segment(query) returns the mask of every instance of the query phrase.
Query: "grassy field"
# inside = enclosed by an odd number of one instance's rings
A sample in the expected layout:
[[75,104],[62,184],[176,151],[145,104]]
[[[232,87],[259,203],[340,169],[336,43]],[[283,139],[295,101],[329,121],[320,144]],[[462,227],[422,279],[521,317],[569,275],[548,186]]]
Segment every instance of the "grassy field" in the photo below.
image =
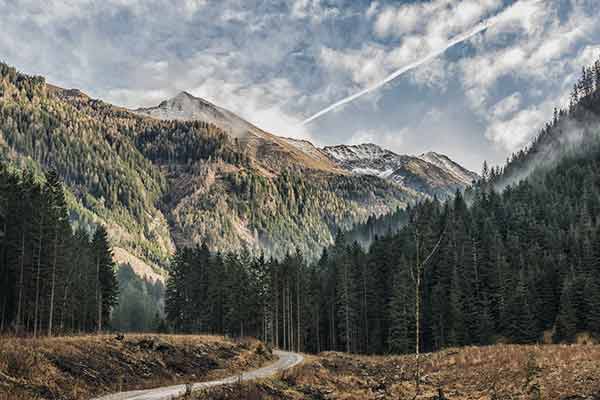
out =
[[496,400],[522,399],[535,400],[547,399],[576,400],[587,400],[600,399],[600,346],[588,345],[558,345],[536,346],[498,345],[486,347],[472,347],[448,350],[423,356],[421,370],[422,379],[420,391],[417,396],[415,381],[415,356],[371,357],[329,353],[307,358],[307,362],[291,371],[277,378],[254,383],[216,388],[198,394],[195,399],[225,400],[238,399],[404,399],[439,399],[440,389],[444,398],[451,400],[483,399]]
[[257,368],[272,359],[271,351],[253,339],[234,341],[215,336],[169,335],[136,335],[130,334],[120,340],[113,336],[83,336],[35,339],[23,339],[8,337],[0,337],[0,400],[73,400],[85,399],[104,393],[215,379],[245,370]]

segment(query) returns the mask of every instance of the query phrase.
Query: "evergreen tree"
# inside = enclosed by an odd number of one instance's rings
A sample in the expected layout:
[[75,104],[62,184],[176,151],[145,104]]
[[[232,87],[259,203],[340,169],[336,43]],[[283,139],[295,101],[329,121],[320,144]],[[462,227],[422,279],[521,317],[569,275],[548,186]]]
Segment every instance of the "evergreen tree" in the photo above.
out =
[[96,267],[96,293],[98,312],[97,328],[100,333],[103,328],[103,322],[108,321],[111,309],[116,305],[118,296],[118,285],[115,272],[115,266],[107,232],[103,226],[98,226],[92,240],[92,245],[94,260]]
[[573,286],[572,281],[568,280],[564,283],[560,303],[559,313],[556,320],[555,339],[560,340],[572,340],[575,336],[577,328],[577,319],[575,307],[573,299]]
[[[52,335],[57,333],[91,331],[96,328],[98,311],[91,324],[90,312],[93,303],[97,304],[96,282],[95,263],[89,255],[93,252],[94,245],[87,234],[79,230],[72,233],[62,183],[55,172],[48,172],[42,177],[29,170],[23,172],[0,163],[0,186],[2,190],[0,197],[0,208],[3,212],[1,220],[2,234],[0,238],[0,315],[0,331],[13,330],[18,334],[29,332],[36,336],[44,334]],[[110,310],[116,303],[116,283],[103,273],[104,291],[107,301],[104,307],[104,319],[108,317]],[[104,257],[104,264],[112,264],[112,255],[109,251]]]
[[405,259],[400,261],[400,267],[394,278],[393,293],[389,308],[390,330],[388,340],[389,351],[396,353],[409,353],[414,351],[415,345],[415,322],[414,301],[415,297],[414,286],[414,280],[409,274],[410,269]]

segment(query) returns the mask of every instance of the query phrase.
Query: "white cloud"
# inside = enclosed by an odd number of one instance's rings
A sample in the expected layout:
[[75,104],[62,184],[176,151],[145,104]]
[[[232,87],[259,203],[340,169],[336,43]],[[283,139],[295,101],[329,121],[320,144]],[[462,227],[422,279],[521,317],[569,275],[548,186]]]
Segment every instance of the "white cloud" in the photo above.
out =
[[[568,91],[583,65],[588,64],[598,52],[595,46],[586,46],[576,54],[583,42],[590,39],[597,28],[596,17],[587,13],[585,1],[572,0],[570,12],[561,19],[559,3],[542,1],[521,1],[508,8],[497,17],[497,22],[477,44],[477,55],[460,60],[461,80],[471,108],[487,122],[486,137],[512,152],[533,138],[551,115],[553,106],[563,106]],[[529,102],[525,103],[520,93],[509,96],[494,103],[493,98],[501,80],[508,78],[526,87],[530,95]]]
[[369,7],[366,12],[366,16],[367,18],[371,18],[376,15],[377,12],[379,8],[379,2],[377,1],[373,1],[369,6]]
[[513,117],[507,120],[492,120],[488,126],[485,135],[494,142],[500,144],[505,148],[513,151],[522,147],[530,141],[534,133],[539,131],[547,120],[550,114],[546,111],[534,106],[516,113]]
[[[436,0],[428,2],[405,4],[398,7],[386,5],[376,16],[373,25],[374,32],[381,38],[400,38],[400,45],[384,46],[371,42],[363,43],[361,48],[336,50],[325,48],[321,51],[321,62],[332,71],[348,74],[355,85],[361,87],[375,83],[401,67],[411,63],[444,46],[455,35],[464,33],[501,6],[501,0],[466,0],[457,3],[451,0]],[[415,72],[414,77],[416,83],[445,88],[445,84],[441,80],[446,74],[439,68],[444,64],[433,61],[426,72]],[[375,11],[370,7],[367,14],[375,15]],[[427,72],[435,74],[428,78]]]
[[374,26],[375,33],[381,37],[401,37],[407,34],[416,33],[425,34],[432,43],[447,38],[452,35],[464,31],[494,11],[498,10],[503,5],[501,0],[465,0],[458,2],[451,0],[433,0],[424,2],[405,4],[396,7],[392,6],[385,7],[376,19]]
[[[109,89],[102,95],[103,99],[117,105],[128,105],[133,108],[137,108],[140,106],[154,106],[173,95],[170,91],[158,89],[158,90],[137,89],[113,88],[114,89]],[[139,102],[139,99],[144,99],[144,102]]]
[[591,65],[600,58],[600,44],[596,45],[588,45],[582,48],[579,52],[574,62],[574,64],[583,66],[587,66]]
[[324,19],[338,16],[341,12],[338,8],[334,7],[323,6],[320,0],[293,0],[291,11],[292,17],[302,19],[308,18],[314,22],[318,22]]
[[[504,76],[519,77],[527,79],[545,80],[563,73],[565,65],[569,60],[565,56],[571,52],[576,44],[585,38],[596,21],[593,17],[586,14],[576,6],[566,22],[560,23],[558,6],[539,1],[522,1],[503,12],[497,20],[500,21],[486,32],[486,38],[489,42],[480,44],[478,54],[474,57],[462,59],[461,64],[465,86],[470,87],[477,86],[488,89]],[[502,47],[495,39],[503,34],[516,34],[517,38],[509,44]]]
[[437,108],[431,108],[425,115],[422,121],[425,120],[432,122],[439,122],[442,118],[443,114],[441,110]]
[[521,107],[522,101],[522,95],[518,92],[516,92],[511,95],[506,97],[498,102],[493,106],[491,111],[494,118],[499,119],[504,119],[509,116],[513,114]]
[[540,31],[549,20],[547,18],[547,12],[553,8],[551,2],[543,0],[520,0],[508,7],[496,18],[495,23],[487,32],[488,40],[498,39],[498,37],[507,32],[520,32],[524,34],[531,35]]
[[387,72],[385,67],[386,63],[386,53],[383,48],[373,45],[367,45],[357,50],[353,50],[339,51],[325,47],[321,50],[320,57],[323,66],[333,73],[344,72],[350,73],[353,83],[360,86],[370,85],[384,78]]
[[183,8],[186,14],[193,14],[207,5],[207,0],[183,0]]
[[447,90],[449,76],[454,73],[454,68],[445,60],[441,58],[438,58],[414,70],[411,76],[411,80],[418,85],[436,89],[443,93]]
[[422,20],[423,5],[411,7],[409,6],[400,8],[386,7],[377,17],[374,28],[375,32],[381,37],[390,36],[396,34],[403,34],[411,32],[415,30],[419,24],[419,20]]

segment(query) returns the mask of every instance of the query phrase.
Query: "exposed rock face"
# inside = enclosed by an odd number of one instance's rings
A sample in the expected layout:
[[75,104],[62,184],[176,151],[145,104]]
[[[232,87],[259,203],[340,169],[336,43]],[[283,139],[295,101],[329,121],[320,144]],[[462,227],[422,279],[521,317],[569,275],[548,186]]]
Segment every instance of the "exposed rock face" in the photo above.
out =
[[468,170],[449,158],[448,156],[434,152],[430,152],[419,155],[419,159],[420,158],[443,169],[444,169],[452,175],[457,179],[465,183],[465,185],[471,185],[473,181],[479,178],[478,174],[472,171]]
[[431,152],[418,157],[406,155],[400,155],[373,144],[361,144],[359,145],[342,145],[325,147],[323,151],[337,164],[342,168],[354,174],[373,175],[396,183],[408,190],[433,195],[448,195],[471,184],[472,180],[477,178],[477,174],[467,170],[444,155]]

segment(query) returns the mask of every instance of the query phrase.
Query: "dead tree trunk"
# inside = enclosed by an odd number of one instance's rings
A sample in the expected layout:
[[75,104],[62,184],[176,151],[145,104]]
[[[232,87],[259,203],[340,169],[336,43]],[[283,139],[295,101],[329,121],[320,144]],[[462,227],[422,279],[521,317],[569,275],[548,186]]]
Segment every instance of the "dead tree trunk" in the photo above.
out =
[[53,262],[51,284],[50,306],[49,313],[48,332],[48,336],[52,336],[53,323],[54,313],[54,300],[55,296],[56,274],[57,261],[58,243],[58,233],[57,228],[55,228],[54,247]]
[[43,223],[44,219],[42,214],[40,223],[39,228],[38,255],[37,259],[36,280],[36,291],[34,313],[34,337],[37,337],[39,321],[39,300],[40,294],[41,262],[41,258],[43,238]]
[[283,346],[284,350],[287,350],[287,322],[286,307],[287,309],[286,302],[286,285],[283,286],[282,295],[282,317],[283,339]]
[[100,258],[97,254],[96,257],[96,297],[98,304],[97,327],[97,333],[100,334],[102,330],[102,293],[100,281]]
[[20,270],[19,274],[18,295],[17,311],[16,318],[16,333],[19,335],[22,324],[22,309],[24,286],[24,270],[25,248],[25,227],[23,226],[22,230],[21,241],[21,245],[20,264],[19,268]]
[[420,237],[418,225],[418,212],[415,221],[415,230],[416,252],[416,268],[415,291],[415,331],[416,367],[416,389],[418,394],[420,390],[420,318],[421,284],[422,272],[432,257],[438,249],[444,236],[447,227],[445,226],[435,246],[427,256],[423,262],[420,261]]

